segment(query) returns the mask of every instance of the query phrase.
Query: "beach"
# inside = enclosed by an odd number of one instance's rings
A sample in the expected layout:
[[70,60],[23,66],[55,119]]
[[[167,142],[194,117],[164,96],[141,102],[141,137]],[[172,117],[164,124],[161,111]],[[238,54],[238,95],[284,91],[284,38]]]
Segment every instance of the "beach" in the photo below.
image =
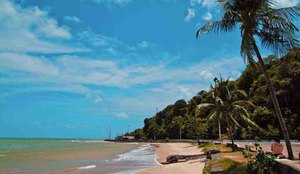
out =
[[[187,161],[170,164],[164,165],[160,164],[154,168],[148,169],[138,173],[139,174],[201,174],[203,170],[205,163],[205,158],[202,158],[198,159],[193,159]],[[177,154],[182,155],[189,155],[202,154],[203,152],[199,149],[197,144],[185,143],[155,143],[151,144],[154,148],[157,155],[157,162],[160,163],[166,162],[166,157],[169,155],[173,155]]]

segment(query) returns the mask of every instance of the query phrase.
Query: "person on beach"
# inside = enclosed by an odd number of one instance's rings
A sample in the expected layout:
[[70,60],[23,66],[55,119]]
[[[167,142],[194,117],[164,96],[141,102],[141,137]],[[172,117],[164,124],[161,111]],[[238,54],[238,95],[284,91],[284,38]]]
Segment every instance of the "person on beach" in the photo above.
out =
[[280,142],[280,139],[278,138],[274,138],[274,143],[271,144],[271,150],[273,154],[277,157],[279,157],[283,155],[282,153],[283,151],[283,146]]

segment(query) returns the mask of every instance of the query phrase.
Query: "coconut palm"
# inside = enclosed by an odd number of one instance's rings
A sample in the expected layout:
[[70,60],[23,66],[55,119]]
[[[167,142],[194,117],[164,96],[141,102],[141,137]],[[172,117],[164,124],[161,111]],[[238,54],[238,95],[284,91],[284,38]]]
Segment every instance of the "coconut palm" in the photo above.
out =
[[236,126],[241,127],[236,119],[237,117],[241,120],[254,127],[259,128],[257,125],[248,118],[249,117],[248,112],[245,106],[248,105],[255,106],[251,102],[247,100],[247,95],[244,91],[235,89],[228,79],[224,82],[221,77],[219,81],[219,79],[215,78],[215,87],[211,89],[210,93],[210,97],[212,101],[211,103],[203,103],[197,106],[200,109],[206,108],[210,109],[210,113],[208,117],[208,122],[215,120],[218,120],[219,137],[221,141],[221,121],[224,120],[226,121],[228,130],[228,135],[231,140],[232,145],[234,145],[234,141],[233,130]]
[[181,141],[182,137],[182,129],[184,128],[183,125],[184,127],[183,121],[183,117],[181,116],[177,116],[174,118],[173,119],[171,123],[172,123],[172,126],[180,128],[179,129],[179,138]]
[[283,53],[289,49],[299,46],[299,42],[294,33],[299,30],[290,20],[297,19],[300,15],[300,7],[275,8],[276,4],[273,0],[217,0],[217,4],[224,12],[222,20],[210,22],[200,28],[196,33],[197,37],[202,34],[212,32],[216,33],[232,31],[237,25],[240,27],[242,40],[241,47],[241,54],[245,60],[251,64],[254,62],[254,56],[256,56],[262,71],[265,76],[267,85],[268,85],[272,102],[274,106],[276,115],[280,124],[282,132],[284,136],[288,152],[289,158],[294,159],[289,137],[285,123],[283,119],[279,104],[275,92],[274,88],[266,69],[264,62],[257,45],[257,41],[260,40],[263,47],[272,49],[277,53]]

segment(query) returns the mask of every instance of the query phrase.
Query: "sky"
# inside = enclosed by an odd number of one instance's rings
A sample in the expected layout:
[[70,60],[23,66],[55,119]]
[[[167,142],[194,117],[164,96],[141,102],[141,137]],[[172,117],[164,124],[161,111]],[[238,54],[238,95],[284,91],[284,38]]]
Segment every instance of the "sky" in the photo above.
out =
[[[223,15],[212,0],[0,0],[0,137],[51,138],[107,138],[109,128],[112,136],[143,127],[143,119],[154,116],[157,109],[160,110],[180,99],[188,100],[202,90],[208,90],[213,78],[220,75],[234,79],[239,76],[246,66],[241,57],[239,51],[241,39],[238,31],[217,35],[209,34],[196,39],[195,34],[198,28],[210,21],[219,19]],[[299,5],[299,0],[278,0],[278,7]],[[261,49],[263,57],[272,54],[268,50]]]

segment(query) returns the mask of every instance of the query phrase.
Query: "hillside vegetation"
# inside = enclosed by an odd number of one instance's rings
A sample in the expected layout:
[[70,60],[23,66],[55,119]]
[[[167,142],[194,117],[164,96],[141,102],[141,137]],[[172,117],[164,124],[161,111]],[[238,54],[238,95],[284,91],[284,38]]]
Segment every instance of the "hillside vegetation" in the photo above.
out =
[[[169,105],[153,117],[144,119],[144,128],[138,129],[131,133],[138,138],[145,139],[178,139],[181,137],[186,139],[207,138],[218,138],[218,124],[216,121],[208,122],[207,118],[210,112],[208,109],[198,109],[198,105],[202,103],[210,103],[212,99],[209,94],[210,91],[201,90],[198,94],[188,101],[183,100],[179,100],[174,103]],[[246,123],[242,123],[234,128],[234,139],[270,139],[276,136],[282,137],[279,124],[275,115],[274,109],[264,77],[258,66],[248,65],[245,70],[238,79],[234,81],[230,81],[231,85],[236,89],[243,90],[249,95],[249,101],[253,103],[256,107],[248,107],[249,119],[255,122],[261,129],[253,127]],[[273,56],[269,56],[264,59],[268,72],[271,76],[281,108],[285,122],[287,126],[289,134],[292,139],[299,139],[300,135],[300,49],[294,49],[284,56],[280,58]],[[227,127],[223,120],[221,124],[221,128],[224,138],[226,138]]]

